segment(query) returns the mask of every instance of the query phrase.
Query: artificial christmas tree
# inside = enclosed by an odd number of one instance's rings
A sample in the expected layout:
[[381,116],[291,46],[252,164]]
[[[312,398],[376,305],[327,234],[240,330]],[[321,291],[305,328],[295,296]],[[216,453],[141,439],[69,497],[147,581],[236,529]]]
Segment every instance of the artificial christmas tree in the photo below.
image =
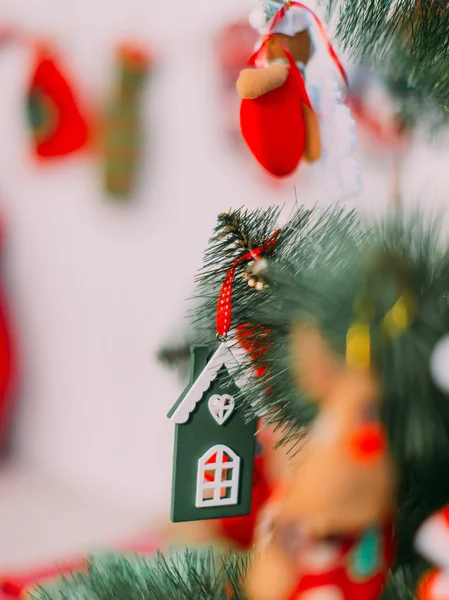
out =
[[192,364],[190,381],[186,389],[172,408],[168,417],[176,424],[172,506],[172,520],[176,522],[242,516],[250,512],[251,506],[256,424],[255,418],[247,422],[236,407],[234,397],[240,382],[228,377],[238,367],[238,363],[224,341],[212,354],[208,346],[192,345]]
[[[296,208],[285,224],[281,224],[279,210],[233,211],[221,215],[199,276],[198,297],[205,301],[195,317],[205,360],[171,414],[197,444],[204,442],[212,455],[186,443],[177,452],[193,449],[192,455],[176,458],[176,469],[190,472],[187,484],[180,485],[189,494],[184,507],[179,493],[178,513],[194,519],[204,503],[225,500],[234,507],[240,498],[233,474],[238,472],[240,457],[219,442],[220,428],[245,415],[252,425],[241,428],[246,462],[253,460],[255,423],[262,415],[266,423],[283,431],[282,443],[291,449],[290,469],[263,510],[252,511],[252,528],[256,522],[255,557],[225,555],[217,563],[211,550],[208,554],[188,551],[185,556],[167,560],[160,555],[151,560],[120,556],[89,563],[88,569],[38,595],[40,599],[116,597],[222,600],[224,597],[250,600],[309,600],[310,595],[335,600],[413,597],[419,581],[420,596],[440,599],[438,581],[445,580],[442,554],[421,546],[417,548],[440,567],[430,578],[425,576],[426,563],[414,548],[415,536],[422,523],[449,503],[449,400],[446,372],[449,359],[445,351],[449,326],[449,244],[441,243],[436,227],[418,215],[407,218],[399,213],[377,224],[363,223],[355,213],[338,208],[328,210]],[[434,0],[405,6],[405,0],[387,3],[346,0],[340,17],[340,35],[353,18],[366,23],[371,10],[371,25],[363,33],[369,41],[362,54],[382,58],[385,72],[394,73],[395,84],[413,88],[414,99],[420,87],[440,108],[447,105],[446,67],[440,69],[448,41],[430,37],[439,31],[434,15],[447,27],[446,10],[436,11]],[[288,175],[305,155],[310,131],[304,120],[290,129],[292,110],[301,113],[301,99],[305,100],[303,79],[291,95],[285,84],[300,72],[288,47],[262,67],[267,72],[244,74],[238,86],[243,97],[242,116],[248,103],[281,90],[288,93],[273,107],[290,106],[279,137],[267,111],[243,119],[242,132],[258,159],[273,175]],[[293,36],[278,31],[261,43],[262,55],[279,36],[299,37],[309,52],[308,26],[293,31]],[[219,338],[218,352],[242,355],[233,369],[208,354]],[[281,20],[299,3],[270,3]],[[269,36],[278,23],[275,16],[268,28]],[[213,378],[207,373],[208,359],[214,366]],[[219,391],[212,387],[220,370]],[[213,488],[213,497],[198,494]],[[196,486],[191,463],[197,468]]]
[[[352,213],[334,209],[330,211],[297,209],[286,224],[278,227],[279,210],[237,211],[220,216],[217,231],[206,254],[199,292],[207,298],[201,313],[204,336],[214,337],[218,325],[225,323],[216,302],[225,287],[228,300],[227,341],[252,349],[240,366],[242,376],[253,376],[255,369],[265,368],[234,396],[235,404],[254,418],[263,408],[267,420],[288,427],[284,440],[297,442],[288,478],[270,501],[271,517],[256,537],[255,567],[227,593],[242,594],[245,588],[252,599],[304,598],[315,587],[329,584],[345,600],[378,596],[386,579],[385,598],[411,597],[427,563],[413,549],[414,536],[423,520],[446,505],[449,498],[447,467],[449,460],[449,400],[433,377],[432,356],[449,327],[448,289],[449,255],[434,226],[422,218],[398,215],[377,225],[366,226]],[[159,598],[170,597],[172,576],[161,557],[157,561],[163,593],[158,587]],[[90,571],[84,584],[110,590],[111,578],[107,571]],[[127,594],[153,595],[127,568]],[[211,590],[209,569],[194,577],[205,585],[198,597],[215,598],[216,588]],[[261,290],[248,284],[248,267],[264,280]],[[276,543],[267,559],[265,544]],[[247,255],[249,247],[253,251],[254,264]],[[125,594],[122,581],[116,591]],[[91,588],[84,597],[94,597]],[[153,568],[143,564],[141,572]],[[242,339],[240,327],[246,328]]]
[[406,95],[409,112],[413,112],[420,121],[431,114],[438,120],[446,118],[449,99],[449,85],[447,53],[449,49],[449,10],[447,4],[434,0],[421,0],[414,2],[407,0],[396,0],[389,2],[382,0],[325,0],[328,14],[336,20],[337,37],[354,60],[363,61],[379,70],[391,83],[398,97]]
[[[291,366],[291,333],[293,322],[311,319],[319,325],[327,342],[342,357],[361,352],[370,358],[379,382],[381,397],[380,414],[388,435],[392,457],[397,465],[400,485],[397,498],[396,538],[398,549],[394,572],[386,594],[401,593],[405,585],[414,587],[424,563],[413,551],[413,539],[420,522],[449,501],[448,467],[449,459],[449,399],[433,376],[432,357],[440,339],[444,339],[449,323],[447,279],[449,254],[436,226],[419,215],[408,217],[399,214],[371,227],[358,223],[354,215],[335,214],[323,219],[323,211],[298,210],[280,230],[277,244],[266,258],[263,274],[267,285],[258,293],[241,281],[234,294],[233,319],[235,327],[246,326],[250,342],[256,347],[260,344],[259,332],[261,327],[268,332],[263,357],[264,371],[257,384],[236,397],[250,413],[263,407],[274,424],[289,425],[285,440],[304,438],[315,418],[316,409],[305,390],[296,388]],[[213,298],[219,289],[220,272],[226,272],[226,265],[239,249],[234,242],[240,237],[248,245],[258,242],[258,233],[276,227],[273,211],[256,211],[252,214],[236,212],[220,217],[216,235],[207,251],[200,291],[206,299],[202,312],[203,323],[209,322],[209,336],[213,331]],[[250,359],[244,368],[252,370],[261,363]],[[291,235],[287,252],[283,244],[283,235]]]

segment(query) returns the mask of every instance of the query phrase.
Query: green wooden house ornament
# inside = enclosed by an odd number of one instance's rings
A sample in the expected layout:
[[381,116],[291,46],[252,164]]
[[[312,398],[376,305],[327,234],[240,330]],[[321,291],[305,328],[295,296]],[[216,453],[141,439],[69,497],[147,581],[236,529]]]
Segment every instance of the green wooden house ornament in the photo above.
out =
[[189,384],[167,416],[175,423],[175,438],[171,516],[172,522],[191,521],[248,515],[251,509],[252,481],[256,439],[256,420],[247,421],[235,403],[235,394],[249,381],[238,377],[239,363],[227,343],[223,341],[212,355],[209,346],[195,345],[191,346],[191,363]]

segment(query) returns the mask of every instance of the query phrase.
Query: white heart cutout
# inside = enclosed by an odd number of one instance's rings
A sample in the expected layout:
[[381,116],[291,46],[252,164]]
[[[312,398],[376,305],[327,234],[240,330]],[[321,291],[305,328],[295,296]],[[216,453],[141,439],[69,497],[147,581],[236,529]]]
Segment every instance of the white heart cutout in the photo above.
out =
[[219,425],[223,425],[229,418],[233,412],[235,407],[235,403],[234,399],[231,395],[225,394],[224,395],[214,394],[209,398],[208,405],[209,410],[211,414],[214,419]]

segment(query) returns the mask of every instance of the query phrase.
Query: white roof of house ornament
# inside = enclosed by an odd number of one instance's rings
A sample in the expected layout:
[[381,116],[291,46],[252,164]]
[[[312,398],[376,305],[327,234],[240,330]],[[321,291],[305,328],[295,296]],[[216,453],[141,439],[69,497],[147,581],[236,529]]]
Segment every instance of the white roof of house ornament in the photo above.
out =
[[196,406],[202,399],[204,394],[209,388],[223,366],[226,368],[231,376],[235,374],[234,384],[241,389],[249,382],[247,381],[251,378],[251,374],[243,373],[239,362],[236,357],[240,353],[236,348],[230,349],[228,342],[222,342],[191,387],[183,399],[169,418],[177,424],[182,424],[186,423]]

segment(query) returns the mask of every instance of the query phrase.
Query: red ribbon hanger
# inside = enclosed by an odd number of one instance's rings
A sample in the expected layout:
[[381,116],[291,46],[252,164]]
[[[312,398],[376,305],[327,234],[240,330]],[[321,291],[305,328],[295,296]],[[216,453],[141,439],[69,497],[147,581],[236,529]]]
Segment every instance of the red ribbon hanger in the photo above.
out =
[[269,250],[275,245],[280,229],[277,229],[269,239],[262,245],[255,249],[250,250],[238,258],[234,260],[231,267],[226,274],[225,279],[222,285],[218,298],[216,313],[216,326],[217,336],[226,339],[228,333],[231,325],[232,313],[232,307],[233,285],[237,266],[246,261],[257,260],[261,258],[262,254]]

